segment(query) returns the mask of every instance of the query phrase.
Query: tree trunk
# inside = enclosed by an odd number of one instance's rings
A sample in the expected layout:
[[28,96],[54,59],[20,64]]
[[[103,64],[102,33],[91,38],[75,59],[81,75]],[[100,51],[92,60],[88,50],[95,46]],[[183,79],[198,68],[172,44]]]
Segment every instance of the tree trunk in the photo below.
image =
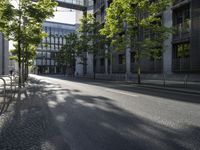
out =
[[113,68],[112,70],[113,63],[113,59],[112,52],[111,50],[110,57],[110,74],[112,78],[112,72]]
[[94,54],[93,57],[93,74],[94,72],[93,77],[95,81],[96,78],[96,54]]
[[138,80],[138,84],[141,84],[141,70],[140,61],[138,61],[137,72]]
[[23,88],[25,85],[24,86],[25,80],[25,59],[24,50],[24,46],[22,49],[22,76],[21,79]]
[[27,81],[29,72],[28,71],[28,50],[26,46],[25,55],[26,53],[25,61],[26,59],[25,64],[25,81]]
[[[18,24],[19,22],[18,27],[18,36],[19,34],[18,43],[18,66],[19,78],[18,85],[20,89],[21,87],[22,76],[21,72],[22,74],[21,69],[21,20],[22,16],[20,12],[19,17],[19,19]],[[19,10],[21,10],[21,5],[19,0]]]
[[21,42],[22,41],[18,40],[18,66],[19,78],[18,85],[20,89],[21,87]]

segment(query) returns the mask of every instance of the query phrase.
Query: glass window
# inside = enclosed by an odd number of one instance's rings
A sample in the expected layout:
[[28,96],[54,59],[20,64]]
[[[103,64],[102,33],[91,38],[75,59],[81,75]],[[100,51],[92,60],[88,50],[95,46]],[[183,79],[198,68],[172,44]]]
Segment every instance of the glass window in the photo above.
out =
[[176,58],[185,58],[189,57],[190,45],[190,43],[181,43],[179,44],[175,44],[174,47],[173,57]]
[[119,54],[118,58],[119,56],[119,64],[125,64],[125,54]]
[[136,52],[131,52],[131,63],[135,63],[135,60]]
[[102,58],[100,60],[100,66],[104,66],[105,64],[105,60],[106,59]]

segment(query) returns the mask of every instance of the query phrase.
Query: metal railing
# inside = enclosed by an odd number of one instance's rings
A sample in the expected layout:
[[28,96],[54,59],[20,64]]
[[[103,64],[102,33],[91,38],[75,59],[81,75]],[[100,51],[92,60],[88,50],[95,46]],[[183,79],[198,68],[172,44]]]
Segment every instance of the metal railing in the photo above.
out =
[[3,81],[1,82],[0,83],[0,92],[1,90],[0,95],[0,115],[6,111],[10,103],[13,99],[17,90],[16,91],[17,87],[17,76],[12,76],[9,75],[5,76],[0,76],[0,81]]

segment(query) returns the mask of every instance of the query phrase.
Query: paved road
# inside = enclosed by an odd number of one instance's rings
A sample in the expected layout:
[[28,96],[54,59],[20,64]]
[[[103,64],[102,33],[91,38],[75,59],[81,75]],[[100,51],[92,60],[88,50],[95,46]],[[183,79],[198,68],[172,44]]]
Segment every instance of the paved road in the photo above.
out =
[[125,85],[117,83],[107,83],[102,81],[68,80],[61,78],[38,76],[34,75],[33,77],[40,80],[40,90],[36,93],[38,101],[44,101],[41,103],[46,109],[46,115],[50,115],[56,127],[55,130],[59,130],[65,143],[63,147],[56,149],[85,150],[180,150],[200,150],[200,96],[190,94],[164,91],[162,90],[138,87],[130,85]]

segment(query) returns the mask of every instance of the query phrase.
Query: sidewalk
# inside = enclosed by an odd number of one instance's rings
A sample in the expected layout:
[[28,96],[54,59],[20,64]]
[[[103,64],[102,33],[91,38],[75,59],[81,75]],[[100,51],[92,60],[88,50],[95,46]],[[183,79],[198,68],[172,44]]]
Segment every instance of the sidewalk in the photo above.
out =
[[185,83],[180,81],[165,81],[165,84],[164,81],[160,80],[144,80],[141,85],[136,85],[142,87],[155,88],[163,90],[167,90],[171,91],[182,92],[192,94],[200,94],[200,82],[189,82]]
[[21,89],[19,93],[17,93],[15,98],[9,106],[7,111],[0,115],[0,150],[59,150],[68,150],[69,147],[62,135],[62,134],[56,124],[51,112],[48,107],[46,99],[46,95],[51,94],[44,90],[44,85],[38,81],[33,79],[26,88]]

